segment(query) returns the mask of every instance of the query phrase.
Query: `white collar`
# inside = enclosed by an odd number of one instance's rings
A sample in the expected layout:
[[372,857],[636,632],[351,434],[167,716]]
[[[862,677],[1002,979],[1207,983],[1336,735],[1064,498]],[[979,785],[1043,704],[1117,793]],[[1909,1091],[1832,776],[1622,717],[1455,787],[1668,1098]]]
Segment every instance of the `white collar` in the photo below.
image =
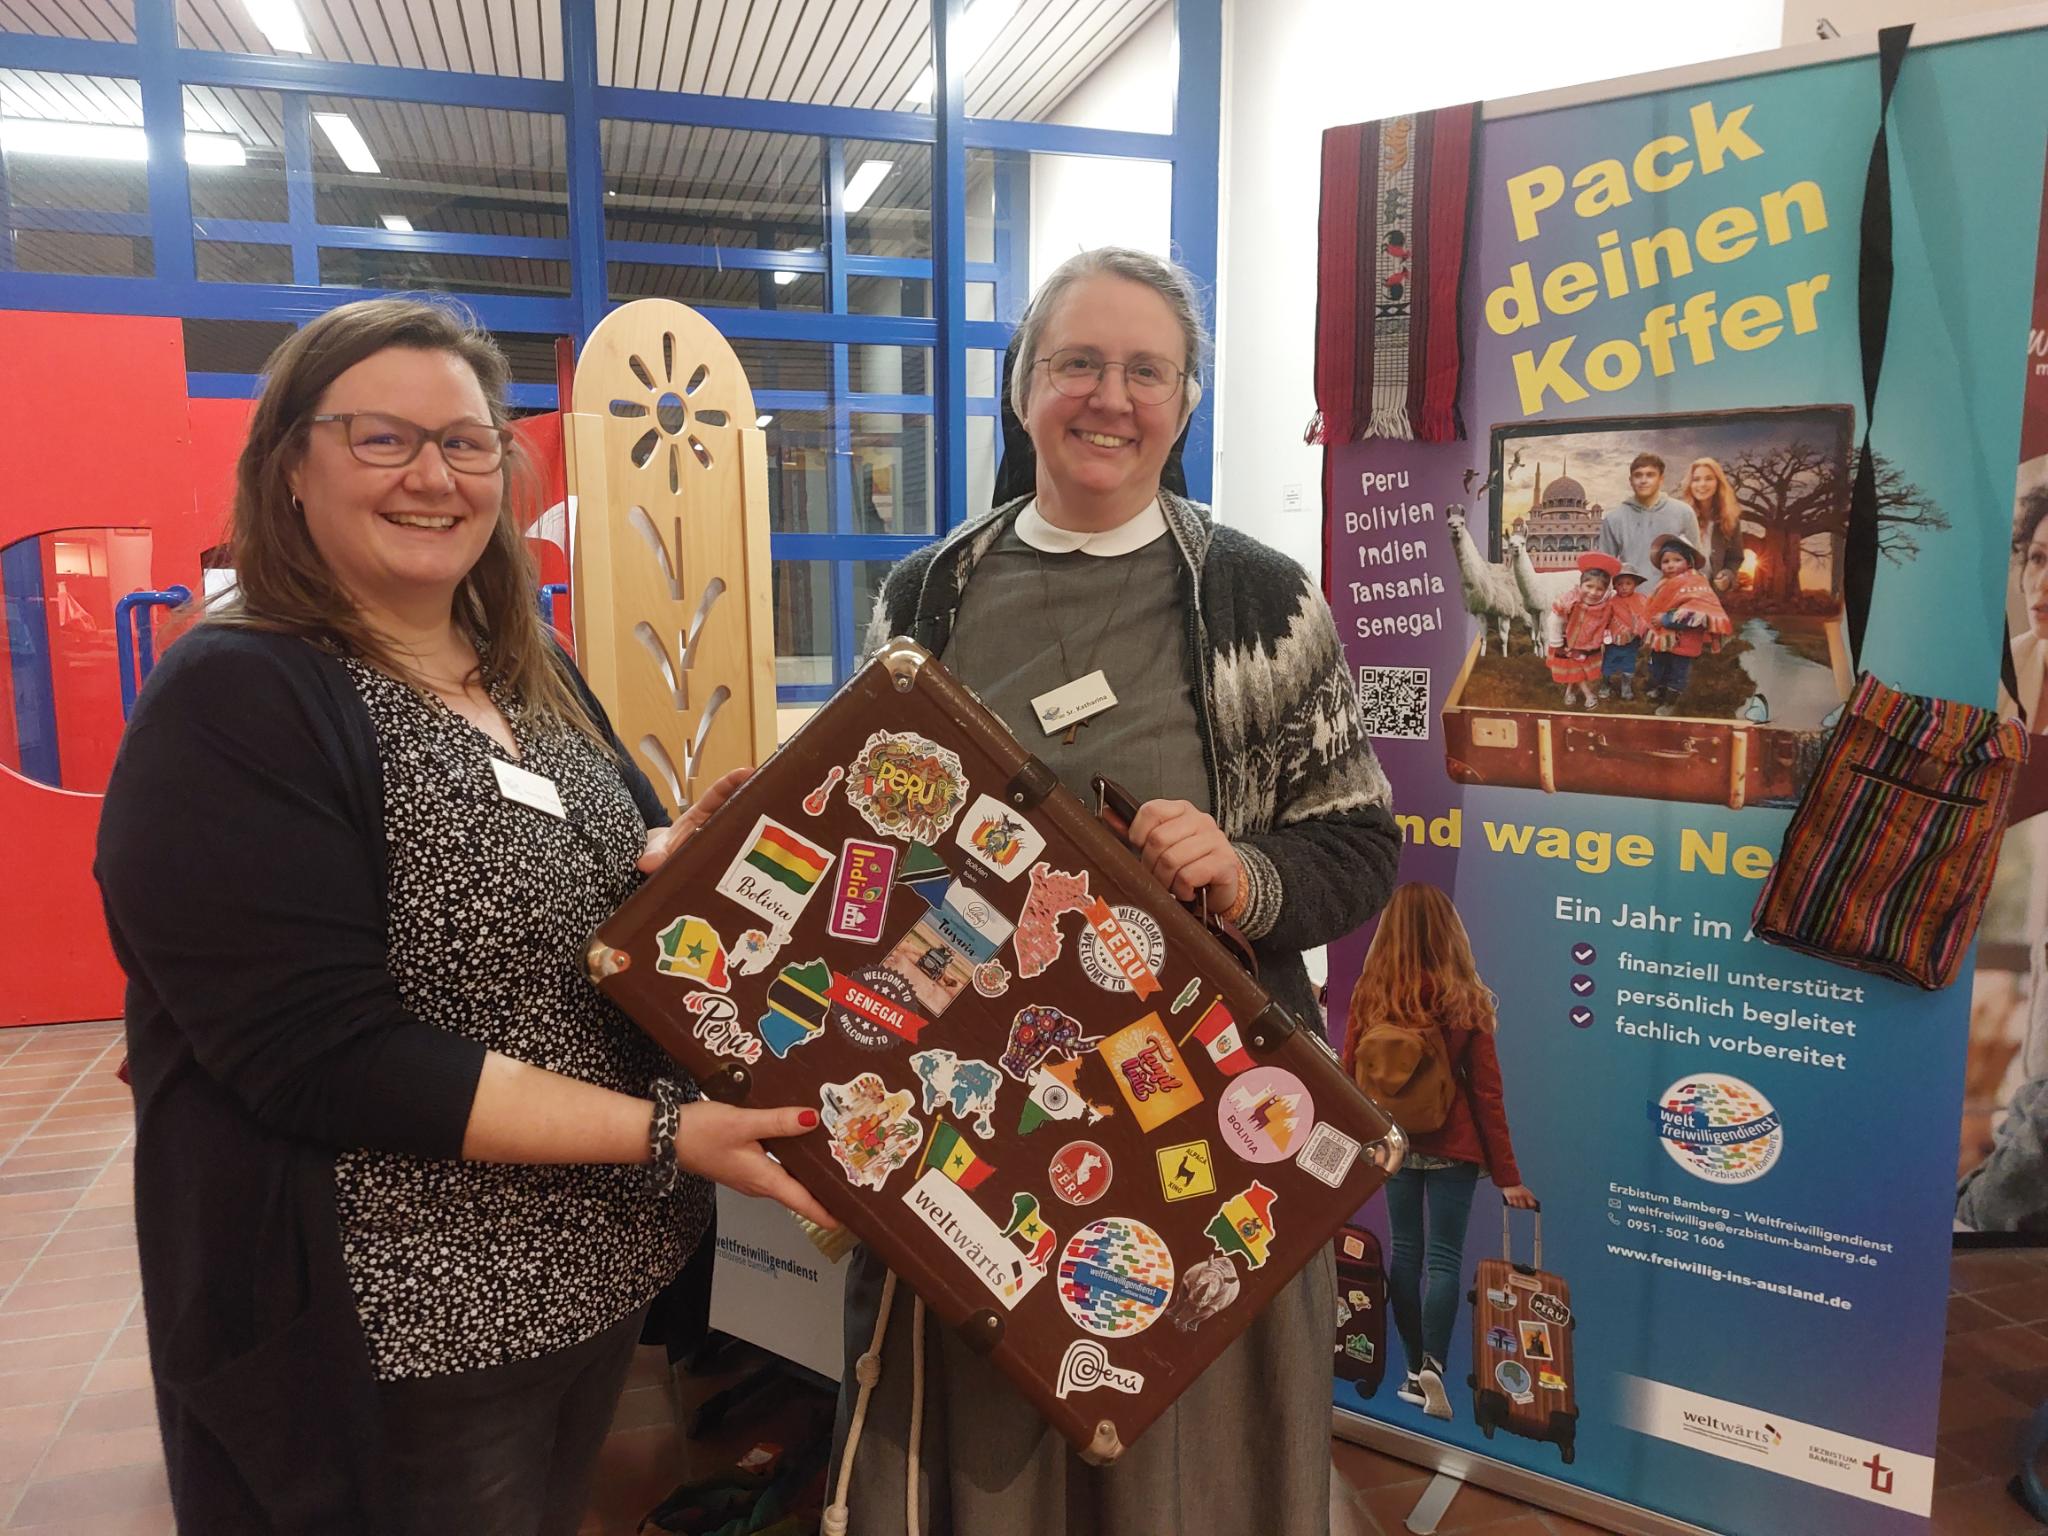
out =
[[1049,553],[1081,552],[1096,557],[1113,557],[1132,553],[1156,541],[1168,532],[1162,506],[1156,497],[1146,508],[1116,527],[1093,533],[1081,533],[1053,525],[1037,509],[1035,498],[1023,506],[1014,526],[1018,537],[1030,548]]

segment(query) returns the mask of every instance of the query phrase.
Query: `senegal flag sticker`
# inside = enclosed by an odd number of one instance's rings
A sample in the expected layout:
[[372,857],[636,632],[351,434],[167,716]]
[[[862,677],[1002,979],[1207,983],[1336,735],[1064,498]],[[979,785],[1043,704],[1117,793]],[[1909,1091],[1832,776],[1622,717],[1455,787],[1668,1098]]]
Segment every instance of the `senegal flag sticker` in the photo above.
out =
[[760,818],[717,884],[717,891],[767,919],[775,930],[786,934],[792,928],[834,860],[834,854],[765,814]]

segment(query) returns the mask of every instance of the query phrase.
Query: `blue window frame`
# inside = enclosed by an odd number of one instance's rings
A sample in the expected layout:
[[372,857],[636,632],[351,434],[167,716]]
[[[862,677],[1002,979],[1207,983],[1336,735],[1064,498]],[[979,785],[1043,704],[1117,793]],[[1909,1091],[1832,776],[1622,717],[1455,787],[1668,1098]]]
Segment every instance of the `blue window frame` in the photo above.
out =
[[[850,673],[873,588],[890,563],[981,511],[968,464],[993,465],[998,447],[998,362],[1026,296],[1033,157],[1068,156],[1163,162],[1169,174],[1173,250],[1206,287],[1215,281],[1222,0],[1173,0],[1176,68],[1170,131],[1140,132],[968,116],[961,0],[931,0],[933,100],[929,112],[845,107],[600,84],[599,18],[588,0],[559,0],[560,76],[532,78],[181,47],[178,0],[134,0],[134,43],[0,32],[0,81],[85,80],[149,146],[144,164],[65,184],[0,163],[0,307],[178,316],[194,322],[299,322],[373,292],[434,290],[462,297],[486,325],[542,358],[548,336],[585,337],[614,302],[646,292],[671,294],[703,310],[743,355],[771,435],[780,697],[785,704],[822,700]],[[633,145],[692,138],[757,147],[749,172],[775,161],[756,206],[734,210],[731,198],[636,199]],[[391,103],[413,103],[447,127],[388,154],[374,181],[342,175],[319,114],[337,110],[373,121]],[[194,396],[246,396],[257,382],[243,357],[190,375]],[[1203,397],[1185,461],[1192,494],[1210,493],[1211,395]],[[206,170],[189,134],[237,138],[241,163]],[[513,385],[516,406],[546,409],[558,402],[542,365]],[[529,149],[515,177],[487,152],[511,134]],[[870,160],[892,166],[881,201],[859,183]],[[91,257],[50,271],[50,234]],[[419,190],[464,186],[455,202]]]

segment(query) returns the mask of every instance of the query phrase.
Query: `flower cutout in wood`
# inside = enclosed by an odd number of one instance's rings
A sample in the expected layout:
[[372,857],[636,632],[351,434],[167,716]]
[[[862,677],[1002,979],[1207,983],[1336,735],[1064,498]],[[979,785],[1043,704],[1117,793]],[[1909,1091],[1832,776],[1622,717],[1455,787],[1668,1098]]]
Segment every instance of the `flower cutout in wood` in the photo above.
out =
[[685,453],[705,470],[714,464],[711,450],[695,429],[698,425],[724,428],[731,420],[728,412],[697,400],[711,377],[711,365],[699,363],[679,387],[676,381],[676,338],[673,332],[662,333],[660,379],[638,353],[629,357],[629,369],[647,392],[647,400],[612,399],[609,410],[614,417],[627,420],[650,419],[651,425],[629,450],[635,468],[644,468],[665,449],[670,492],[680,493]]

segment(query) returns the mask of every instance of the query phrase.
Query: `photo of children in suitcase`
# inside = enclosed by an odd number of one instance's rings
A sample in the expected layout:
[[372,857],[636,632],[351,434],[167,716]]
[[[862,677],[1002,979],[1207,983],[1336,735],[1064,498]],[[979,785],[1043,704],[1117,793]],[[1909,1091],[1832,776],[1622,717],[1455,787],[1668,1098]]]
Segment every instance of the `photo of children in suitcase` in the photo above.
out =
[[[1445,523],[1477,634],[1443,708],[1448,774],[1457,781],[1745,806],[1794,804],[1853,681],[1842,633],[1842,548],[1855,465],[1848,406],[1823,405],[1500,425],[1493,429],[1489,471],[1467,475],[1471,505],[1449,507]],[[1944,526],[1943,513],[1879,461],[1885,555],[1910,560],[1916,528]]]

